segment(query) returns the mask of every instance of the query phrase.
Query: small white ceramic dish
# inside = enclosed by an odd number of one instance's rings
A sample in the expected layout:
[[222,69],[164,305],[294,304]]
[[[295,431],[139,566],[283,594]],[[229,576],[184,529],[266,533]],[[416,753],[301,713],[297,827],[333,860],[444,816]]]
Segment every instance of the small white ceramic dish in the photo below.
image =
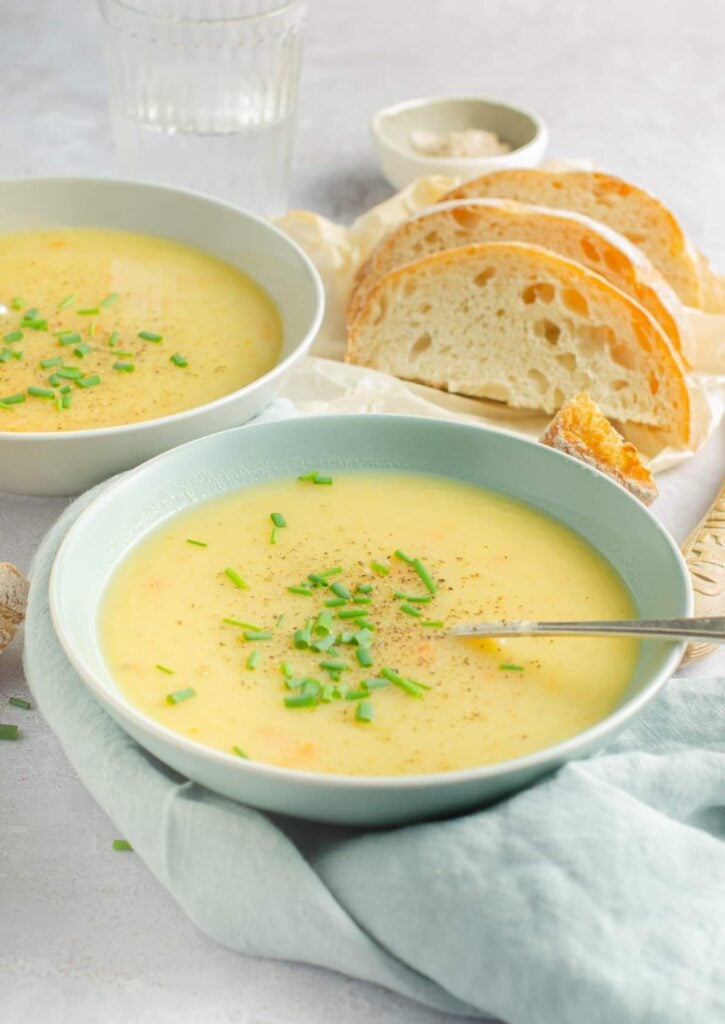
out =
[[[436,174],[461,177],[468,180],[486,172],[511,167],[533,167],[541,161],[548,143],[548,129],[540,117],[532,111],[493,99],[473,96],[453,96],[416,99],[382,109],[373,118],[371,126],[375,148],[384,176],[395,189],[402,189],[419,177]],[[426,156],[415,149],[411,141],[411,132],[422,130],[441,134],[473,128],[495,132],[503,142],[507,142],[512,148],[511,152],[495,156],[456,158]]]
[[679,663],[685,645],[644,640],[632,679],[618,707],[599,723],[560,743],[516,759],[475,768],[411,776],[349,776],[300,771],[248,760],[208,747],[168,729],[137,709],[117,686],[103,656],[99,638],[99,617],[105,590],[116,568],[142,538],[180,511],[241,487],[310,470],[310,452],[319,453],[326,471],[369,469],[439,474],[492,489],[528,503],[579,533],[609,561],[627,583],[642,619],[692,615],[692,597],[687,569],[677,547],[649,511],[618,484],[585,464],[545,446],[503,432],[436,419],[368,414],[309,417],[259,424],[220,433],[174,449],[116,480],[84,510],[67,534],[57,554],[50,579],[50,607],[55,630],[68,658],[100,704],[137,742],[179,773],[231,798],[272,811],[324,821],[369,826],[389,825],[456,813],[488,803],[524,787],[573,758],[588,756],[607,742],[651,700]]
[[99,226],[167,237],[202,249],[244,271],[264,287],[277,304],[283,320],[284,336],[282,355],[272,370],[249,384],[214,401],[168,416],[133,424],[79,431],[30,433],[0,431],[0,490],[37,495],[73,494],[183,442],[241,424],[258,414],[276,395],[291,372],[307,353],[321,324],[324,307],[324,291],[317,271],[301,249],[273,225],[226,203],[186,191],[126,181],[94,179],[25,179],[0,182],[0,232],[54,226]]

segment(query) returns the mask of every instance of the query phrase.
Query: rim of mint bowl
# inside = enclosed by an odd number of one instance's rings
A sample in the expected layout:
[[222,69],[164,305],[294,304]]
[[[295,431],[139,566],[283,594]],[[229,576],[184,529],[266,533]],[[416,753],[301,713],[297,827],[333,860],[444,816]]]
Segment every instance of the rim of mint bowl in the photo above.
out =
[[[183,225],[183,207],[187,207],[187,220],[201,222],[205,214],[239,222],[241,240],[245,224],[265,234],[297,262],[306,279],[310,312],[296,342],[290,347],[283,342],[283,355],[270,370],[239,388],[215,399],[168,415],[126,424],[67,431],[5,431],[0,427],[0,448],[43,444],[52,448],[54,458],[59,457],[59,450],[73,442],[89,443],[172,430],[177,426],[197,430],[196,437],[205,436],[203,424],[194,422],[231,408],[243,398],[254,398],[255,394],[282,381],[293,367],[307,354],[320,328],[325,308],[324,288],[315,266],[300,246],[271,222],[227,202],[199,192],[120,178],[86,177],[3,178],[0,182],[0,231],[65,227],[94,227],[128,231],[171,238],[231,263],[258,282],[253,271],[211,250],[211,238],[194,238],[201,228],[189,229]],[[3,208],[14,190],[24,194],[25,209],[32,205],[32,193],[44,193],[41,206],[58,205],[57,220],[48,220],[41,214],[30,224],[25,213],[8,212]],[[144,198],[157,208],[160,223],[165,217],[172,226],[171,206],[179,205],[181,221],[172,234],[152,224],[141,226],[134,223],[134,202]],[[111,224],[102,216],[78,219],[79,199],[84,191],[105,192]],[[74,210],[66,220],[63,214],[64,196],[73,201]],[[279,296],[271,295],[281,314],[285,320],[285,308]],[[161,210],[164,201],[171,205]]]
[[[685,644],[664,643],[659,651],[666,652],[637,691],[627,697],[605,718],[570,738],[518,758],[470,768],[410,775],[361,776],[296,770],[240,758],[191,740],[155,722],[128,702],[115,687],[108,669],[105,683],[97,665],[104,666],[97,639],[97,608],[88,613],[86,643],[96,648],[97,663],[92,665],[87,649],[80,654],[78,640],[79,621],[72,622],[68,576],[78,572],[78,559],[90,523],[100,530],[114,505],[120,502],[135,525],[136,537],[128,545],[119,537],[119,554],[109,553],[109,565],[93,567],[105,580],[99,588],[102,593],[113,570],[137,542],[176,512],[249,484],[292,475],[304,464],[294,458],[308,437],[322,431],[331,441],[324,467],[333,471],[378,468],[442,475],[487,486],[461,472],[457,455],[464,445],[480,447],[481,459],[500,448],[508,464],[528,466],[533,476],[536,459],[539,473],[553,478],[536,497],[537,485],[523,483],[518,489],[489,487],[551,515],[551,502],[561,502],[561,480],[576,484],[576,503],[568,514],[606,532],[613,552],[619,535],[608,518],[613,508],[626,514],[658,552],[661,571],[669,574],[673,593],[660,596],[672,616],[692,615],[692,593],[687,568],[676,544],[650,511],[611,478],[563,453],[505,431],[433,418],[374,414],[303,417],[245,426],[193,441],[162,454],[116,480],[89,504],[67,533],[57,553],[50,576],[51,619],[65,653],[89,689],[125,728],[162,746],[250,780],[276,780],[289,789],[291,810],[245,797],[246,802],[271,810],[295,815],[301,790],[346,791],[352,802],[344,814],[299,811],[299,817],[350,824],[392,824],[440,815],[400,810],[356,815],[355,794],[374,794],[378,800],[391,793],[403,795],[423,790],[427,796],[463,784],[497,780],[527,772],[539,775],[603,745],[605,738],[615,734],[654,697],[679,664]],[[224,488],[214,488],[212,474],[205,481],[213,489],[175,508],[172,496],[140,532],[143,517],[136,505],[155,477],[164,479],[164,488],[182,487],[183,476],[173,477],[173,463],[204,466],[223,480]],[[418,462],[429,462],[429,441],[439,434],[451,453],[446,469],[401,466],[399,453],[379,446],[385,436],[400,438],[405,433],[404,450],[418,449]],[[259,450],[269,442],[278,452],[278,470],[245,477],[245,451]],[[235,481],[209,468],[226,445],[234,451]],[[366,465],[344,448],[351,438],[361,451],[369,434],[368,456],[376,462]],[[559,519],[595,547],[620,572],[619,568],[592,536]],[[582,520],[579,508],[584,492],[591,490],[592,505]],[[468,798],[463,807],[475,807],[487,801]],[[638,544],[629,553],[647,562]],[[503,791],[523,788],[515,782]]]

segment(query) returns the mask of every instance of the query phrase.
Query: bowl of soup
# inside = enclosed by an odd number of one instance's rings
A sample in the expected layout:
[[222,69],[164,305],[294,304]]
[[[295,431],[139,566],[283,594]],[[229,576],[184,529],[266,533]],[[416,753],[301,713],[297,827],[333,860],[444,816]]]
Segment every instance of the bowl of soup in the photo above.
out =
[[268,810],[325,821],[359,825],[387,825],[465,811],[520,789],[568,761],[597,751],[653,697],[682,656],[679,644],[618,638],[525,638],[481,640],[452,635],[449,628],[462,622],[508,619],[597,619],[678,617],[692,613],[690,587],[681,555],[651,513],[609,478],[563,454],[503,432],[415,417],[348,415],[254,424],[181,446],[113,482],[79,517],[58,551],[49,586],[55,630],[69,658],[105,709],[142,745],[181,774],[230,797]]
[[309,349],[321,322],[324,300],[318,274],[305,254],[276,227],[231,205],[191,193],[153,185],[110,180],[30,179],[0,182],[0,490],[46,495],[75,493],[175,445],[246,422],[268,405]]

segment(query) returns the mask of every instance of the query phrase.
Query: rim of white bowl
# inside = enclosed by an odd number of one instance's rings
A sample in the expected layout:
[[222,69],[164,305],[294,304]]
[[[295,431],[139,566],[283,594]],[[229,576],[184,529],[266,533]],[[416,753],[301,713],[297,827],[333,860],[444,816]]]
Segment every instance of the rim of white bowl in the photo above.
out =
[[[75,185],[96,184],[115,186],[129,186],[200,199],[226,209],[232,214],[241,215],[257,222],[276,235],[298,255],[309,273],[315,296],[315,312],[309,327],[291,352],[265,373],[239,388],[214,400],[166,416],[125,424],[69,431],[8,431],[0,429],[0,443],[10,440],[17,443],[39,442],[60,443],[66,440],[133,434],[150,428],[169,425],[182,421],[188,421],[197,416],[223,407],[242,395],[252,394],[307,353],[318,333],[325,313],[325,292],[319,273],[310,258],[294,240],[274,224],[262,217],[206,193],[127,178],[91,177],[20,177],[0,179],[0,191],[3,186],[29,183],[42,185],[71,183]],[[201,252],[208,251],[197,245]]]
[[[458,95],[421,97],[383,108],[376,113],[372,120],[372,130],[379,140],[389,149],[409,159],[419,160],[421,163],[442,164],[460,163],[464,165],[492,162],[524,153],[542,140],[548,140],[548,129],[542,117],[529,108],[492,97],[477,95]],[[384,130],[384,120],[407,110],[423,108],[449,102],[463,102],[487,104],[525,115],[535,127],[535,133],[532,139],[507,153],[484,156],[453,157],[439,156],[429,156],[417,152],[411,147],[402,146],[393,141]]]
[[[686,647],[684,642],[675,645],[661,668],[643,688],[601,721],[561,742],[519,757],[476,767],[421,774],[366,776],[304,771],[244,759],[190,739],[156,722],[98,681],[95,673],[75,651],[64,629],[59,608],[59,579],[64,552],[76,534],[82,531],[84,518],[97,506],[132,484],[136,476],[153,470],[155,465],[183,450],[237,430],[251,432],[288,421],[269,423],[252,423],[191,441],[156,456],[118,478],[91,501],[65,535],[56,553],[51,570],[48,589],[52,625],[67,657],[102,705],[109,704],[120,717],[157,739],[170,744],[180,751],[241,772],[248,772],[297,785],[310,783],[333,788],[370,789],[415,789],[476,781],[534,769],[550,763],[569,760],[582,748],[616,732],[656,695],[677,668]],[[428,425],[432,423],[464,431],[475,430],[505,435],[536,450],[542,458],[563,459],[575,466],[575,470],[600,478],[621,492],[649,521],[650,527],[659,533],[673,554],[686,584],[687,595],[685,616],[692,615],[694,601],[689,573],[682,553],[664,526],[623,486],[598,470],[555,449],[541,446],[539,442],[492,428],[453,421],[406,415],[404,419]],[[304,417],[312,420],[330,422],[332,430],[337,421],[353,417],[365,422],[371,414],[340,414]],[[402,416],[393,414],[374,414],[376,419],[399,420]]]

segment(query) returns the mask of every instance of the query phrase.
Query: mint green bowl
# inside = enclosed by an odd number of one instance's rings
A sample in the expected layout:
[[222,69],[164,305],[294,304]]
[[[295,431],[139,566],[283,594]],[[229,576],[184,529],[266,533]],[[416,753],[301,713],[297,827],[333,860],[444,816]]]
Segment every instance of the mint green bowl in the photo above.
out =
[[430,473],[467,481],[526,502],[570,527],[597,548],[627,582],[642,618],[690,616],[692,603],[688,574],[680,554],[667,533],[639,502],[602,474],[558,452],[502,432],[426,418],[374,415],[351,415],[293,419],[243,427],[210,436],[166,452],[115,481],[82,513],[60,546],[50,579],[50,605],[55,629],[69,659],[103,707],[140,744],[179,773],[229,797],[263,809],[328,822],[368,826],[391,825],[458,813],[478,807],[529,785],[571,759],[588,756],[603,746],[651,700],[679,663],[683,645],[655,641],[643,642],[637,667],[620,706],[602,722],[566,741],[521,758],[478,768],[415,776],[359,777],[303,772],[247,761],[198,744],[157,724],[131,705],[116,686],[102,656],[99,640],[99,610],[103,594],[116,567],[145,535],[183,509],[234,490],[274,478],[294,476],[309,469],[309,452],[324,452],[320,468],[331,470],[373,469]]

